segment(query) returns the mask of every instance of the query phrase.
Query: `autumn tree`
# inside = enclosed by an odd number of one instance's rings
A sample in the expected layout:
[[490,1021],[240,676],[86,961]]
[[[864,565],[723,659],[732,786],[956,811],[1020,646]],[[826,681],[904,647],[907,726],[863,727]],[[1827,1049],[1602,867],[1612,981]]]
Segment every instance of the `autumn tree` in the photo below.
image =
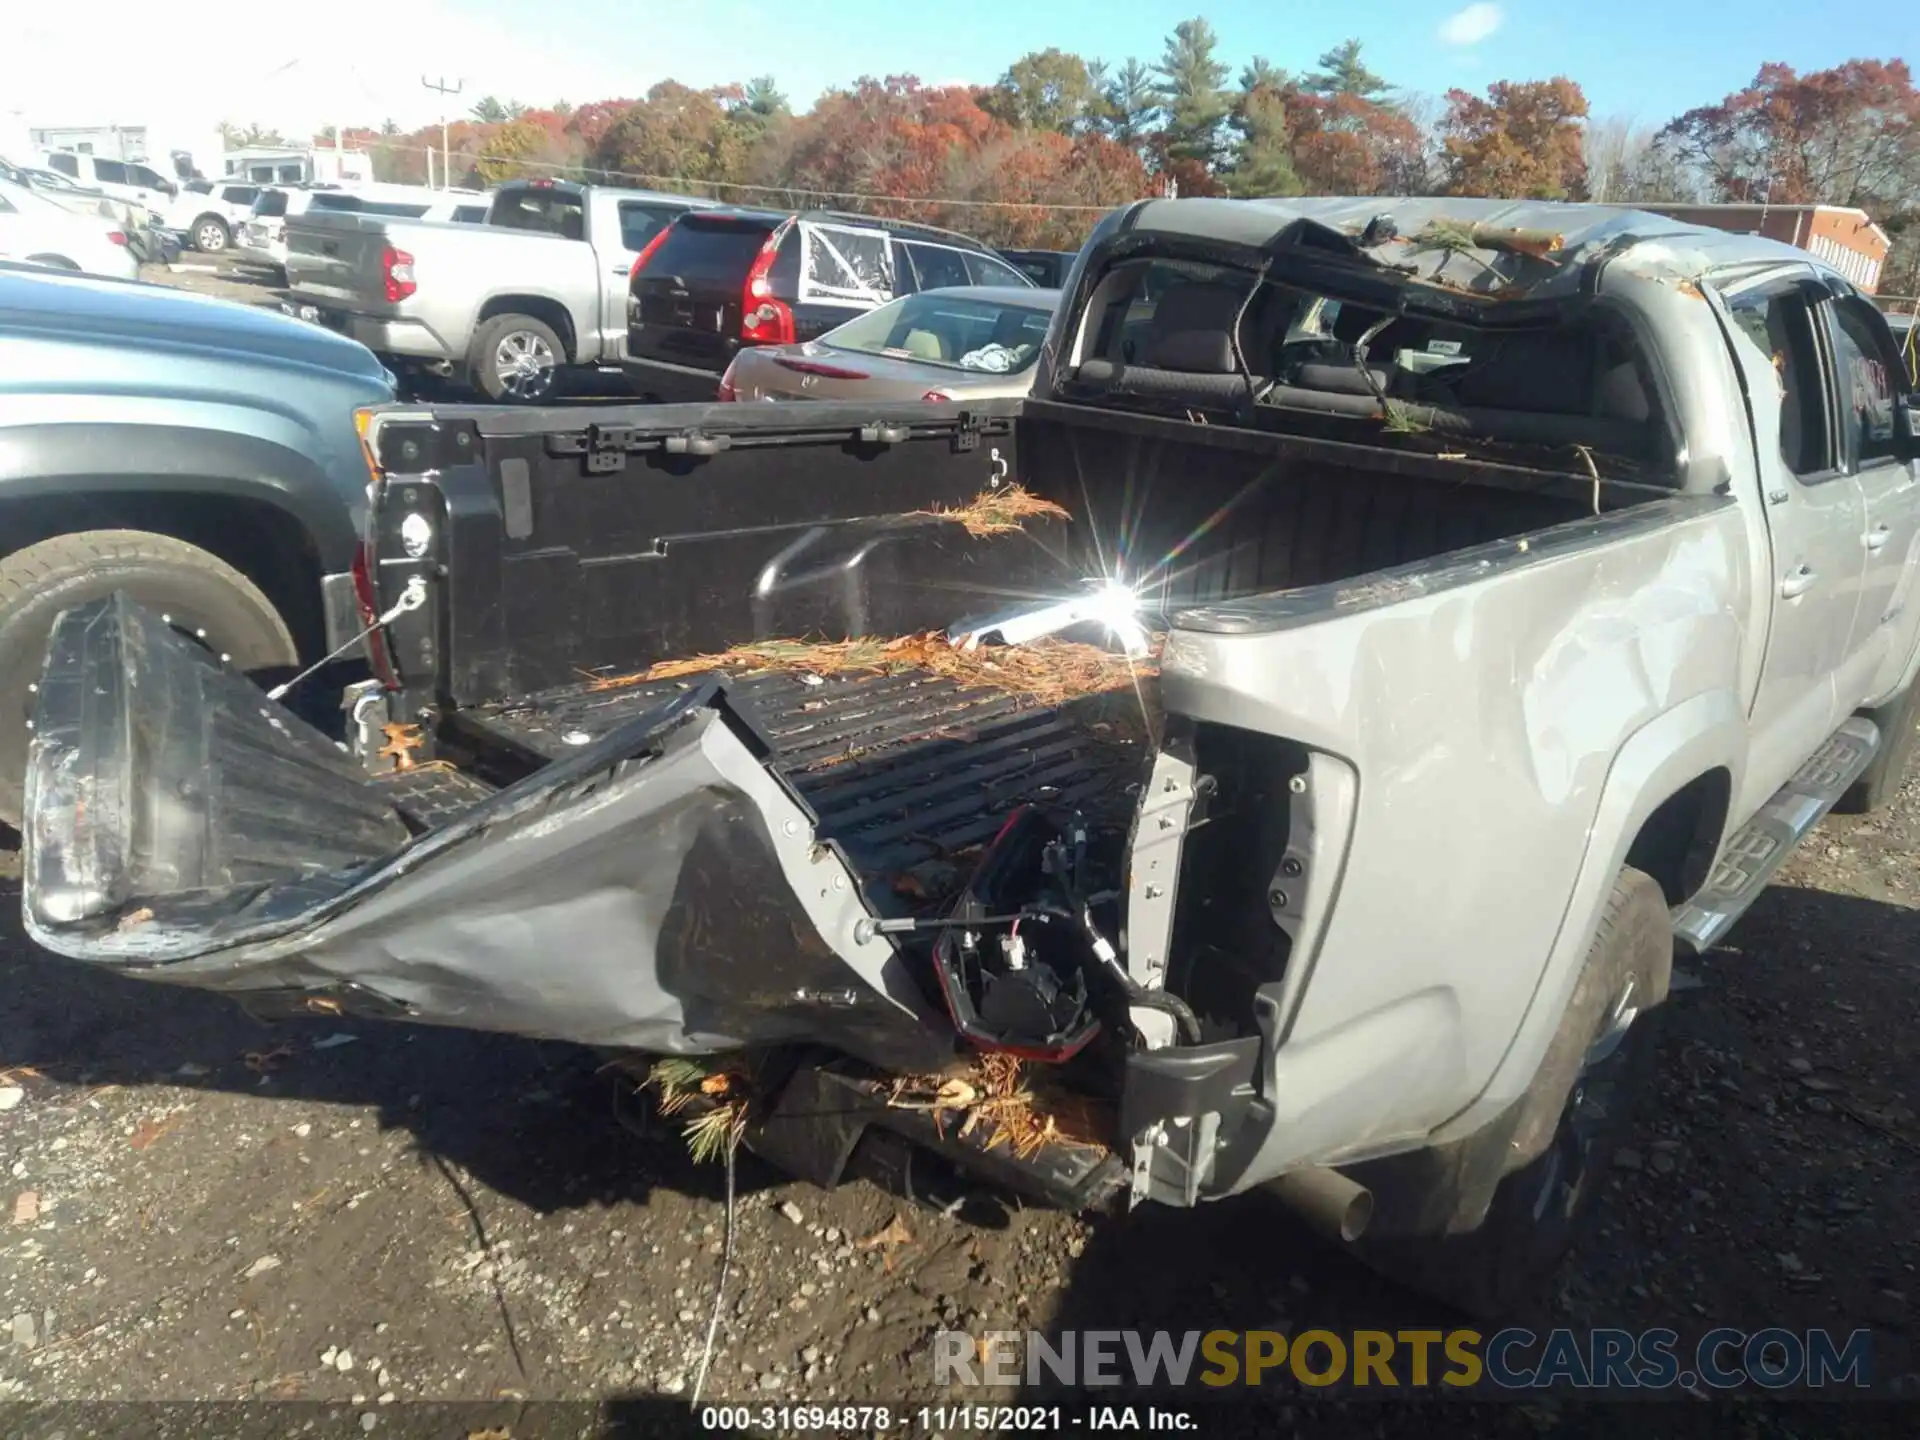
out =
[[1157,94],[1163,124],[1158,136],[1160,150],[1167,160],[1184,162],[1210,170],[1221,160],[1223,126],[1231,109],[1223,87],[1230,72],[1228,66],[1214,56],[1219,41],[1211,25],[1202,17],[1179,22],[1168,39],[1156,72],[1159,78]]
[[1456,88],[1447,92],[1447,111],[1441,126],[1448,193],[1513,198],[1580,199],[1587,193],[1581,122],[1589,111],[1580,86],[1562,76],[1544,82],[1494,82],[1484,98]]
[[1303,185],[1310,193],[1343,195],[1419,193],[1425,178],[1424,137],[1414,122],[1397,110],[1349,91],[1320,94],[1297,89],[1287,96],[1293,163]]
[[1763,64],[1752,84],[1715,104],[1689,110],[1661,130],[1659,142],[1681,160],[1700,169],[1717,197],[1738,202],[1764,196],[1776,203],[1819,202],[1868,207],[1920,190],[1920,99],[1905,61],[1853,60],[1835,68],[1801,75],[1782,63]]
[[1361,60],[1362,43],[1357,39],[1349,39],[1318,57],[1319,70],[1309,75],[1302,84],[1305,90],[1324,97],[1349,96],[1365,101],[1380,101],[1386,96],[1389,87],[1382,78],[1367,68]]
[[1105,103],[1096,76],[1096,67],[1078,55],[1051,48],[1023,56],[1012,64],[996,85],[986,92],[980,104],[987,113],[1015,128],[1049,130],[1068,135],[1083,133],[1099,122]]
[[735,183],[744,167],[758,127],[744,122],[742,93],[736,86],[698,91],[674,81],[664,81],[652,87],[643,101],[625,108],[614,118],[593,148],[594,163],[603,171],[699,189]]
[[279,147],[290,144],[277,129],[262,126],[257,123],[242,126],[230,123],[221,123],[217,129],[227,150],[254,147]]

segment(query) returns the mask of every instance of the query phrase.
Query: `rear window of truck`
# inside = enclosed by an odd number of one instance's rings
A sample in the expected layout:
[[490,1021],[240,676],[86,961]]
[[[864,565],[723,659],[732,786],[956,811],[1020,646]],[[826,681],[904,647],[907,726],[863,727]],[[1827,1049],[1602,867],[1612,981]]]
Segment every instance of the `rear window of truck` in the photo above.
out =
[[585,200],[580,192],[558,188],[531,187],[503,191],[494,200],[488,223],[495,227],[537,232],[574,240],[585,240]]

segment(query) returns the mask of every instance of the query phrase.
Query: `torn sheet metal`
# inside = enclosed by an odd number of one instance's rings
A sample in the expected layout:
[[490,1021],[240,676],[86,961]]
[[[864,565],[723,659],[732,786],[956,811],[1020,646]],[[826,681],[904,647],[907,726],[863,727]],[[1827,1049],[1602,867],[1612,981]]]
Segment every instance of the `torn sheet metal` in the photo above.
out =
[[[121,595],[67,613],[55,628],[30,761],[23,911],[31,937],[53,952],[191,986],[233,992],[295,992],[422,1021],[667,1053],[707,1053],[792,1040],[818,1041],[887,1068],[936,1066],[952,1053],[952,1030],[928,1004],[891,943],[855,943],[855,926],[869,915],[854,875],[834,848],[817,844],[808,815],[764,762],[768,747],[729,702],[726,683],[711,679],[487,799],[442,829],[409,842],[390,808],[381,816],[378,784],[253,687]],[[283,797],[301,797],[299,851],[271,844],[291,806]],[[197,833],[199,848],[162,838]]]

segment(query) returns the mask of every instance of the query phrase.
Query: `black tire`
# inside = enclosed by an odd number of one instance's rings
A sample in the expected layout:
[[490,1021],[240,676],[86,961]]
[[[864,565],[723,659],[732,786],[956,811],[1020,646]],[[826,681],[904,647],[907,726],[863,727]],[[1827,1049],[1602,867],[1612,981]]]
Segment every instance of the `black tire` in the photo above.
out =
[[190,235],[195,250],[210,254],[222,252],[229,248],[232,242],[231,228],[223,218],[208,213],[195,219]]
[[27,256],[27,263],[55,269],[78,272],[81,268],[76,262],[64,256],[49,254]]
[[1870,764],[1834,807],[1840,813],[1859,814],[1879,810],[1892,803],[1901,791],[1910,768],[1920,724],[1920,680],[1882,706],[1864,713],[1881,730],[1881,748]]
[[133,530],[102,530],[55,537],[0,559],[0,821],[19,827],[32,692],[44,664],[47,638],[61,610],[120,591],[201,639],[236,668],[251,673],[281,669],[298,664],[298,649],[284,620],[263,593],[242,574],[209,552],[166,536]]
[[[1614,1154],[1631,1132],[1632,1111],[1653,1077],[1660,1003],[1665,999],[1672,957],[1671,919],[1660,884],[1637,870],[1625,869],[1614,885],[1571,1003],[1535,1080],[1543,1121],[1551,1121],[1552,1134],[1541,1154],[1500,1181],[1482,1223],[1471,1232],[1376,1241],[1363,1236],[1354,1249],[1376,1271],[1480,1318],[1498,1318],[1512,1313],[1543,1293],[1555,1269],[1592,1222],[1598,1195]],[[1623,1001],[1637,1011],[1616,1034]]]
[[[508,313],[489,318],[476,329],[468,357],[468,369],[474,386],[490,401],[501,403],[541,403],[554,397],[566,353],[557,333],[544,322],[527,315]],[[517,372],[506,366],[507,350],[515,347],[517,340],[520,352],[527,356],[527,367]]]

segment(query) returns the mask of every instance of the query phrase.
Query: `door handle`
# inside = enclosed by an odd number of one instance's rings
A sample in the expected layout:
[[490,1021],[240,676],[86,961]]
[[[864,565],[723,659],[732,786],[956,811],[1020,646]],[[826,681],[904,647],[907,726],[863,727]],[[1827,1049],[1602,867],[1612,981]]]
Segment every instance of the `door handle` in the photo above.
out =
[[1807,592],[1812,586],[1817,575],[1809,566],[1802,564],[1784,578],[1780,586],[1780,593],[1783,598],[1796,598]]
[[1890,539],[1890,527],[1883,524],[1874,528],[1865,538],[1865,544],[1867,549],[1872,552],[1876,552],[1884,548]]

